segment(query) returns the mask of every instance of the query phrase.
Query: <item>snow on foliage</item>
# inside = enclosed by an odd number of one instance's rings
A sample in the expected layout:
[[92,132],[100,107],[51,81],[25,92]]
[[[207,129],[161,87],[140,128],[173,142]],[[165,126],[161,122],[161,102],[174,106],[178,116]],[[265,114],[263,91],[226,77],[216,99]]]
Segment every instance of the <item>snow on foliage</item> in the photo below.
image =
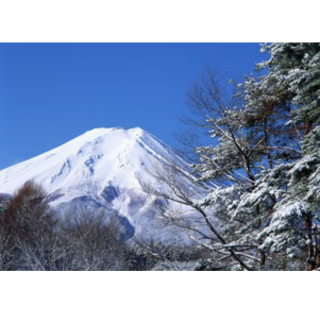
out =
[[288,258],[293,258],[297,252],[297,248],[306,246],[307,239],[304,240],[303,233],[298,232],[304,230],[303,220],[304,216],[308,211],[307,205],[305,203],[297,202],[287,203],[284,205],[279,205],[272,214],[272,217],[270,223],[258,236],[259,239],[264,239],[259,248],[265,250],[269,250],[273,253],[276,253],[284,251],[288,256]]
[[[235,94],[237,107],[233,104],[233,99],[226,103],[217,96],[216,82],[211,82],[211,87],[205,82],[197,98],[193,97],[194,110],[202,112],[206,121],[204,126],[215,140],[213,146],[203,146],[197,149],[199,163],[194,165],[195,170],[200,176],[198,180],[218,184],[205,198],[198,202],[204,209],[210,206],[214,207],[216,214],[220,219],[220,231],[224,238],[222,247],[234,247],[251,267],[261,269],[318,269],[320,265],[319,227],[320,195],[320,43],[275,43],[262,45],[262,51],[270,54],[270,59],[256,65],[257,69],[266,71],[261,75],[246,77],[244,82],[237,85]],[[212,100],[204,99],[202,92],[207,92],[212,87]]]

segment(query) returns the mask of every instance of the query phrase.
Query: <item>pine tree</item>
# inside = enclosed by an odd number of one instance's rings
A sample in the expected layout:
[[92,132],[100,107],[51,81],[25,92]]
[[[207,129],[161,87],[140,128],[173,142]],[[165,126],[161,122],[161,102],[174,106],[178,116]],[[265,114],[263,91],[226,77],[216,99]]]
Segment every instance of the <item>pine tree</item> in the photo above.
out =
[[256,132],[256,135],[259,136],[262,142],[259,147],[262,157],[262,167],[272,169],[275,165],[284,161],[290,161],[296,159],[300,156],[300,144],[299,146],[300,134],[293,123],[287,123],[290,117],[291,105],[288,99],[288,92],[283,90],[278,90],[278,84],[274,77],[267,74],[256,79],[253,77],[247,78],[243,83],[239,85],[244,96],[245,103],[242,111],[246,130]]
[[291,100],[296,109],[292,111],[293,120],[304,127],[304,134],[308,134],[315,123],[319,123],[320,117],[320,43],[275,43],[270,45],[264,45],[263,50],[271,54],[271,59],[258,65],[258,69],[267,68],[269,76],[277,79],[279,90],[287,91],[290,95]]
[[[263,49],[269,52],[271,57],[268,61],[258,64],[258,69],[265,69],[266,73],[258,77],[247,77],[243,84],[238,85],[237,97],[242,96],[243,100],[236,107],[223,108],[222,112],[206,119],[211,137],[218,137],[214,146],[205,146],[197,150],[201,163],[194,166],[200,176],[200,181],[213,182],[216,186],[219,182],[228,182],[227,187],[222,184],[197,204],[203,208],[213,207],[223,224],[220,231],[232,247],[241,250],[239,254],[247,257],[246,263],[257,269],[301,269],[314,270],[320,267],[319,247],[320,161],[320,44],[297,44],[277,43],[263,46]],[[244,172],[248,173],[248,167],[250,174],[239,183],[237,176]],[[209,103],[205,98],[193,101]],[[244,161],[242,151],[247,157],[248,161]]]
[[[191,177],[171,166],[165,165],[157,176],[159,184],[167,186],[168,192],[148,188],[152,194],[177,203],[186,207],[185,211],[160,214],[167,222],[184,229],[189,236],[199,247],[210,252],[214,266],[220,269],[249,270],[318,270],[320,266],[320,186],[320,43],[276,43],[269,45],[263,45],[262,49],[270,54],[270,60],[257,64],[257,69],[263,72],[246,78],[243,83],[232,85],[233,90],[223,89],[212,73],[208,73],[189,95],[190,106],[195,116],[189,123],[207,132],[210,142],[196,148],[197,161],[191,164],[195,174]],[[189,187],[192,182],[194,189]]]

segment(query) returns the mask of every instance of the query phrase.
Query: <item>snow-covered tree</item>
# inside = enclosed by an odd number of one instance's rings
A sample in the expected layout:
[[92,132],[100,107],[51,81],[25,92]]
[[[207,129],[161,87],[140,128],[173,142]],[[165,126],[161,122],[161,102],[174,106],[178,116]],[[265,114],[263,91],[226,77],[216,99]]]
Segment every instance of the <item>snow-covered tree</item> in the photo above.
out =
[[319,122],[320,118],[320,43],[275,43],[270,45],[263,45],[262,50],[270,53],[271,57],[268,61],[258,64],[258,68],[262,69],[265,68],[268,70],[268,76],[276,79],[279,90],[287,92],[292,100],[292,104],[296,107],[292,114],[293,118],[292,121],[296,121],[300,126],[302,125],[304,129],[304,134],[308,134],[314,125]]
[[[317,270],[320,266],[319,223],[320,201],[320,45],[316,43],[277,43],[263,46],[263,50],[270,54],[270,59],[257,65],[258,69],[263,70],[262,74],[245,78],[244,82],[235,86],[236,90],[230,95],[226,95],[211,74],[194,89],[190,96],[191,106],[198,120],[190,123],[206,129],[213,142],[195,149],[199,160],[192,165],[195,175],[195,185],[201,184],[207,194],[201,199],[184,192],[182,196],[184,205],[191,207],[201,215],[203,224],[199,222],[189,225],[177,221],[177,214],[168,216],[168,220],[188,230],[197,231],[191,236],[198,245],[206,248],[212,252],[214,260],[237,269],[258,270]],[[184,190],[181,179],[168,179],[167,184],[171,185],[171,190]],[[200,226],[207,224],[209,232],[203,233]],[[180,202],[171,193],[163,196]]]
[[260,169],[261,164],[262,149],[264,142],[264,137],[256,130],[248,130],[246,115],[243,111],[244,101],[236,86],[232,85],[231,94],[226,98],[223,93],[223,87],[210,71],[201,82],[193,88],[189,95],[190,106],[193,112],[197,116],[198,120],[195,124],[206,129],[212,139],[212,144],[198,147],[196,151],[200,161],[194,167],[196,172],[200,173],[202,181],[216,179],[224,182],[228,181],[241,184],[254,182],[255,171]]
[[272,169],[275,165],[285,161],[293,160],[299,158],[301,152],[299,143],[300,137],[300,133],[295,123],[288,123],[292,107],[288,98],[288,92],[284,90],[279,90],[276,77],[271,76],[268,74],[257,78],[251,77],[247,77],[243,83],[238,85],[240,91],[244,96],[245,103],[242,111],[246,130],[250,132],[253,131],[263,142],[259,145],[262,158],[261,167]]
[[[264,146],[268,159],[272,161],[269,170],[261,171],[256,177],[254,188],[241,189],[241,194],[227,209],[232,220],[241,221],[237,231],[238,243],[253,244],[271,259],[267,267],[272,268],[274,261],[281,262],[282,268],[315,270],[319,267],[319,234],[318,230],[319,214],[319,167],[320,161],[319,136],[319,96],[320,48],[319,44],[281,44],[266,46],[272,56],[269,61],[258,66],[268,68],[268,73],[257,80],[250,79],[244,83],[246,103],[243,110],[253,116],[248,125],[248,130],[262,120],[267,121],[266,126],[268,137],[268,144]],[[260,127],[261,134],[265,134],[263,126]],[[268,153],[269,149],[278,153]],[[288,152],[284,158],[283,151]],[[260,118],[263,113],[264,118]]]

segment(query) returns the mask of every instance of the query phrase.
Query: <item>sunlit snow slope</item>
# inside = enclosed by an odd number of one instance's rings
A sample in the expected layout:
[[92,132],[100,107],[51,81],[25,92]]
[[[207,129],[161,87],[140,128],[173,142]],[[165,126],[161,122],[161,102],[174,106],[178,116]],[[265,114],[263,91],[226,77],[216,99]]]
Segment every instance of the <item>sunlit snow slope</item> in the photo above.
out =
[[183,164],[178,156],[167,146],[150,134],[139,128],[135,128],[127,130],[118,128],[98,128],[90,131],[53,150],[9,168],[4,170],[0,171],[0,193],[13,194],[15,190],[28,180],[33,180],[41,184],[49,194],[52,207],[62,214],[67,211],[86,208],[91,211],[103,211],[107,214],[116,214],[125,228],[128,239],[135,236],[147,239],[172,240],[172,233],[168,233],[168,228],[164,231],[155,217],[155,212],[152,199],[144,193],[140,184],[141,181],[153,184],[157,183],[151,174],[154,164],[164,161],[173,161],[178,164]]

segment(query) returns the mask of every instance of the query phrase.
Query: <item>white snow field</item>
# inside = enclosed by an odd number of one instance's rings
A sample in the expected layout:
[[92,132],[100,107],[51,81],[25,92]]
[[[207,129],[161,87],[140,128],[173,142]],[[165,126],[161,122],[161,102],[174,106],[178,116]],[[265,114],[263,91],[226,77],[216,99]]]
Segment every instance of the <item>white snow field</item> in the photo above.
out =
[[100,128],[89,131],[78,137],[48,152],[16,165],[0,171],[0,193],[11,194],[25,182],[31,180],[41,184],[49,194],[51,206],[60,214],[69,213],[84,208],[91,212],[98,211],[103,211],[107,214],[116,214],[126,231],[127,240],[135,236],[148,240],[152,239],[158,241],[180,242],[182,237],[177,230],[163,226],[155,217],[154,201],[159,201],[149,196],[142,190],[141,181],[152,184],[157,184],[151,173],[155,164],[164,161],[172,161],[177,164],[183,166],[183,161],[166,145],[150,134],[139,128],[128,129],[114,128]]

